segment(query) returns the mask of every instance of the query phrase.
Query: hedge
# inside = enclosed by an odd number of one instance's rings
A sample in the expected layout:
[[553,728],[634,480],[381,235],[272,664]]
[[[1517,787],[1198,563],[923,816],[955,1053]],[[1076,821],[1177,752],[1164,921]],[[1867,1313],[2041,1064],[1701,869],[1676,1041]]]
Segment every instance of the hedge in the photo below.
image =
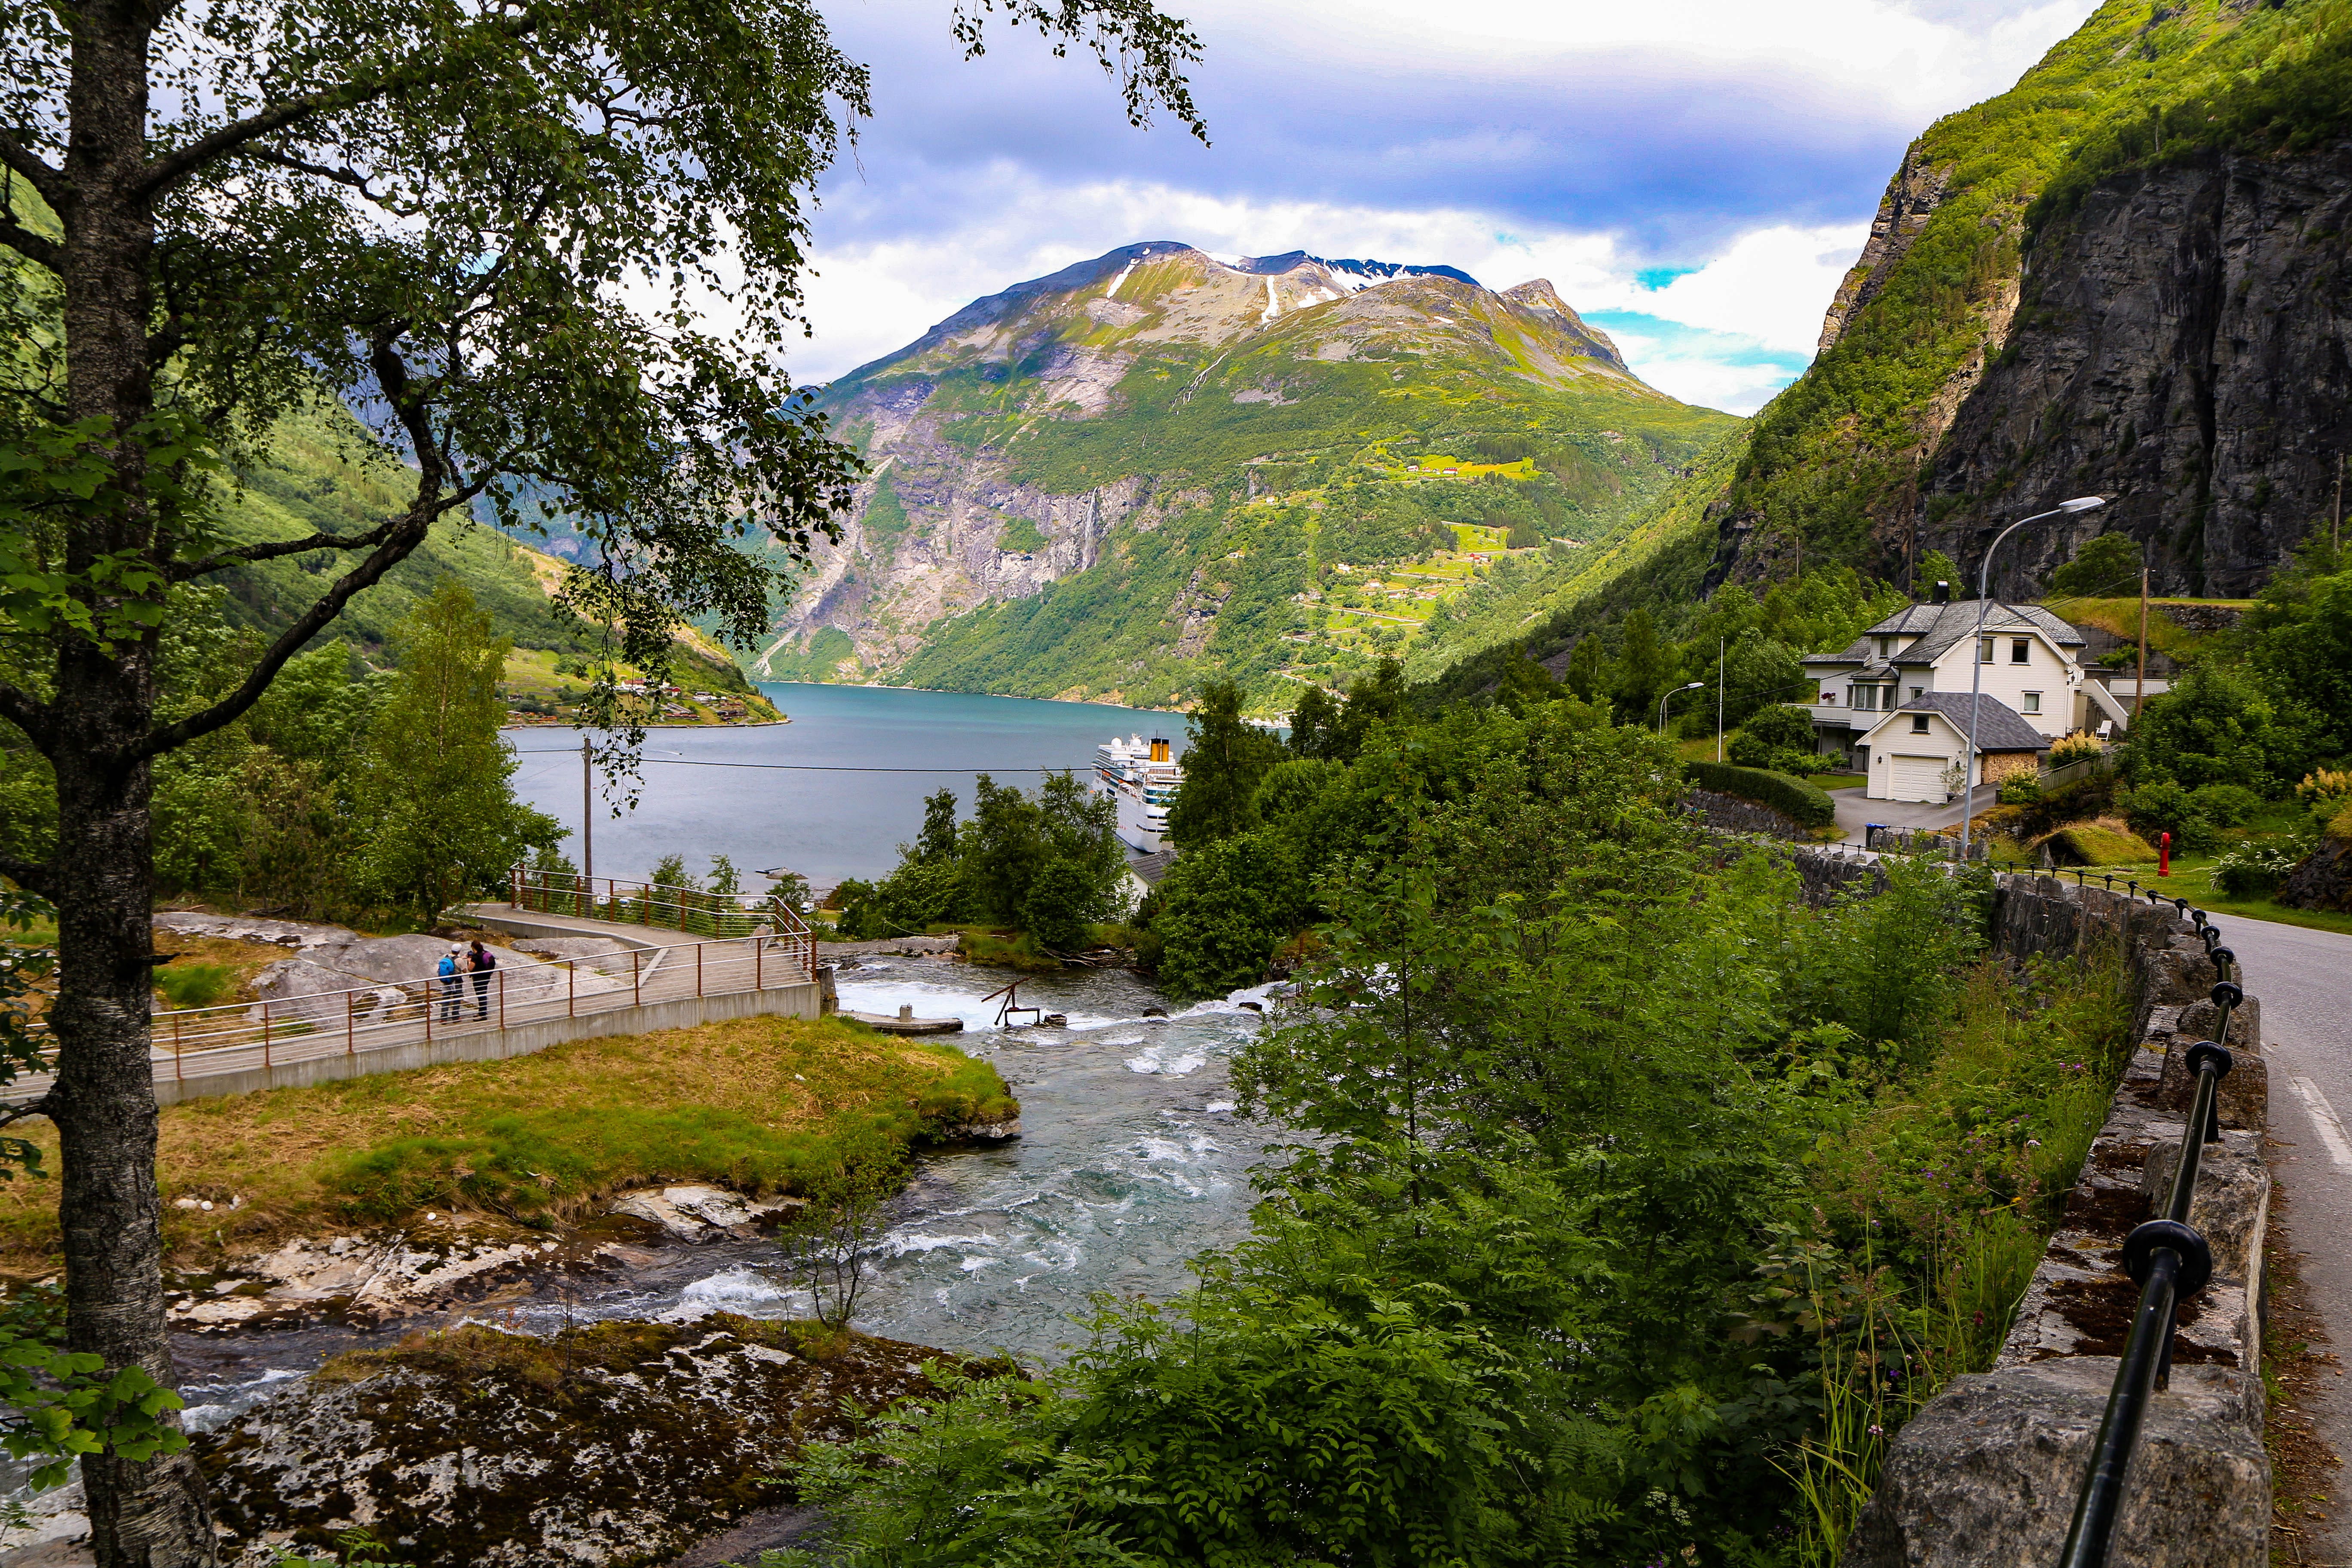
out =
[[1685,774],[1695,785],[1759,804],[1777,809],[1804,827],[1829,826],[1834,820],[1834,805],[1823,791],[1805,780],[1776,772],[1728,764],[1695,761],[1685,763]]

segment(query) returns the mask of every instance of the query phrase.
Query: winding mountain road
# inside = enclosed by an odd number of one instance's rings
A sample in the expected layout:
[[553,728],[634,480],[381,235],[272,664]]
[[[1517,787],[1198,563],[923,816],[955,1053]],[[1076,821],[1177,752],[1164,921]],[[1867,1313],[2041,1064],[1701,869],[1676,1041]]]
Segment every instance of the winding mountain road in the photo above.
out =
[[[2283,1192],[2298,1251],[2305,1301],[2321,1318],[2336,1352],[2352,1360],[2352,1251],[2343,1241],[2352,1231],[2352,936],[2238,917],[2220,917],[2225,941],[2240,959],[2246,990],[2261,1002],[2263,1052],[2269,1066],[2269,1117],[2275,1150],[2273,1174]],[[2306,1407],[2318,1435],[2337,1455],[2352,1455],[2352,1378],[2341,1378]],[[2352,1532],[2339,1509],[2327,1521],[2297,1521],[2309,1533],[2310,1564],[2352,1563]]]

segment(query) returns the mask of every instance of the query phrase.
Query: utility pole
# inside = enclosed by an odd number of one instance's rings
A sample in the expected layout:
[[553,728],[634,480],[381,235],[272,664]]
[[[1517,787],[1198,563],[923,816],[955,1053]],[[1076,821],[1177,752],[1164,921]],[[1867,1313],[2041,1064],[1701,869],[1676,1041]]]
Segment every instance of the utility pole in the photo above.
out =
[[2343,498],[2347,460],[2352,455],[2339,451],[2339,470],[2336,483],[2333,521],[2331,531],[2331,550],[2340,552],[2340,541],[2343,515]]
[[1724,761],[1724,722],[1725,708],[1724,696],[1726,669],[1725,663],[1727,637],[1719,635],[1718,678],[1718,712],[1717,762],[1720,765]]
[[2149,574],[2145,545],[2140,599],[2138,648],[2133,719],[2136,722],[2144,706],[2146,699],[2145,685],[2146,678],[2149,584]]
[[593,752],[590,741],[583,735],[582,750],[583,770],[583,876],[584,887],[593,877]]

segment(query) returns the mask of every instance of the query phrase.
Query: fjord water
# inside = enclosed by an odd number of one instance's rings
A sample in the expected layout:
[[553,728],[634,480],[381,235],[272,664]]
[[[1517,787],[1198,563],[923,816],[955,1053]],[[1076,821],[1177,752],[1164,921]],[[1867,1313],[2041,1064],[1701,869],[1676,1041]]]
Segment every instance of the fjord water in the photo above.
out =
[[[944,785],[969,813],[977,773],[991,772],[999,784],[1035,787],[1042,767],[1089,772],[1097,745],[1114,735],[1165,735],[1181,751],[1186,731],[1181,715],[1094,704],[870,687],[763,683],[761,689],[792,721],[774,726],[648,731],[635,807],[615,817],[601,800],[593,826],[595,874],[642,879],[664,854],[681,853],[696,872],[716,853],[751,871],[784,866],[823,885],[847,876],[875,878],[896,865],[896,844],[912,839],[921,823],[923,798]],[[564,850],[579,863],[583,776],[579,731],[566,727],[537,726],[506,731],[520,756],[513,784],[516,794],[572,830]]]

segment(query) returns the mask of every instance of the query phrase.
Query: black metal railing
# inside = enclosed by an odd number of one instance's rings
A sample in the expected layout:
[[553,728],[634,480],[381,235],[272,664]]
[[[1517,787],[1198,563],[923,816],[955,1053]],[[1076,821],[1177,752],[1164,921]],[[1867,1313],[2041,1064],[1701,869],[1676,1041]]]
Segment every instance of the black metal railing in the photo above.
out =
[[[2189,1221],[2205,1144],[2221,1142],[2217,1088],[2233,1064],[2227,1043],[2232,1014],[2244,999],[2234,975],[2235,956],[2203,911],[2150,889],[2146,896],[2153,903],[2172,902],[2182,916],[2191,920],[2220,977],[2210,994],[2220,1013],[2214,1039],[2195,1042],[2183,1054],[2183,1064],[2195,1078],[2194,1093],[2163,1215],[2136,1226],[2122,1247],[2125,1269],[2141,1291],[2132,1327],[2108,1399],[2061,1561],[2062,1568],[2105,1568],[2109,1561],[2129,1464],[2153,1394],[2168,1384],[2177,1308],[2203,1289],[2212,1272],[2211,1247]],[[2135,900],[2140,896],[2137,880],[2128,883]]]

